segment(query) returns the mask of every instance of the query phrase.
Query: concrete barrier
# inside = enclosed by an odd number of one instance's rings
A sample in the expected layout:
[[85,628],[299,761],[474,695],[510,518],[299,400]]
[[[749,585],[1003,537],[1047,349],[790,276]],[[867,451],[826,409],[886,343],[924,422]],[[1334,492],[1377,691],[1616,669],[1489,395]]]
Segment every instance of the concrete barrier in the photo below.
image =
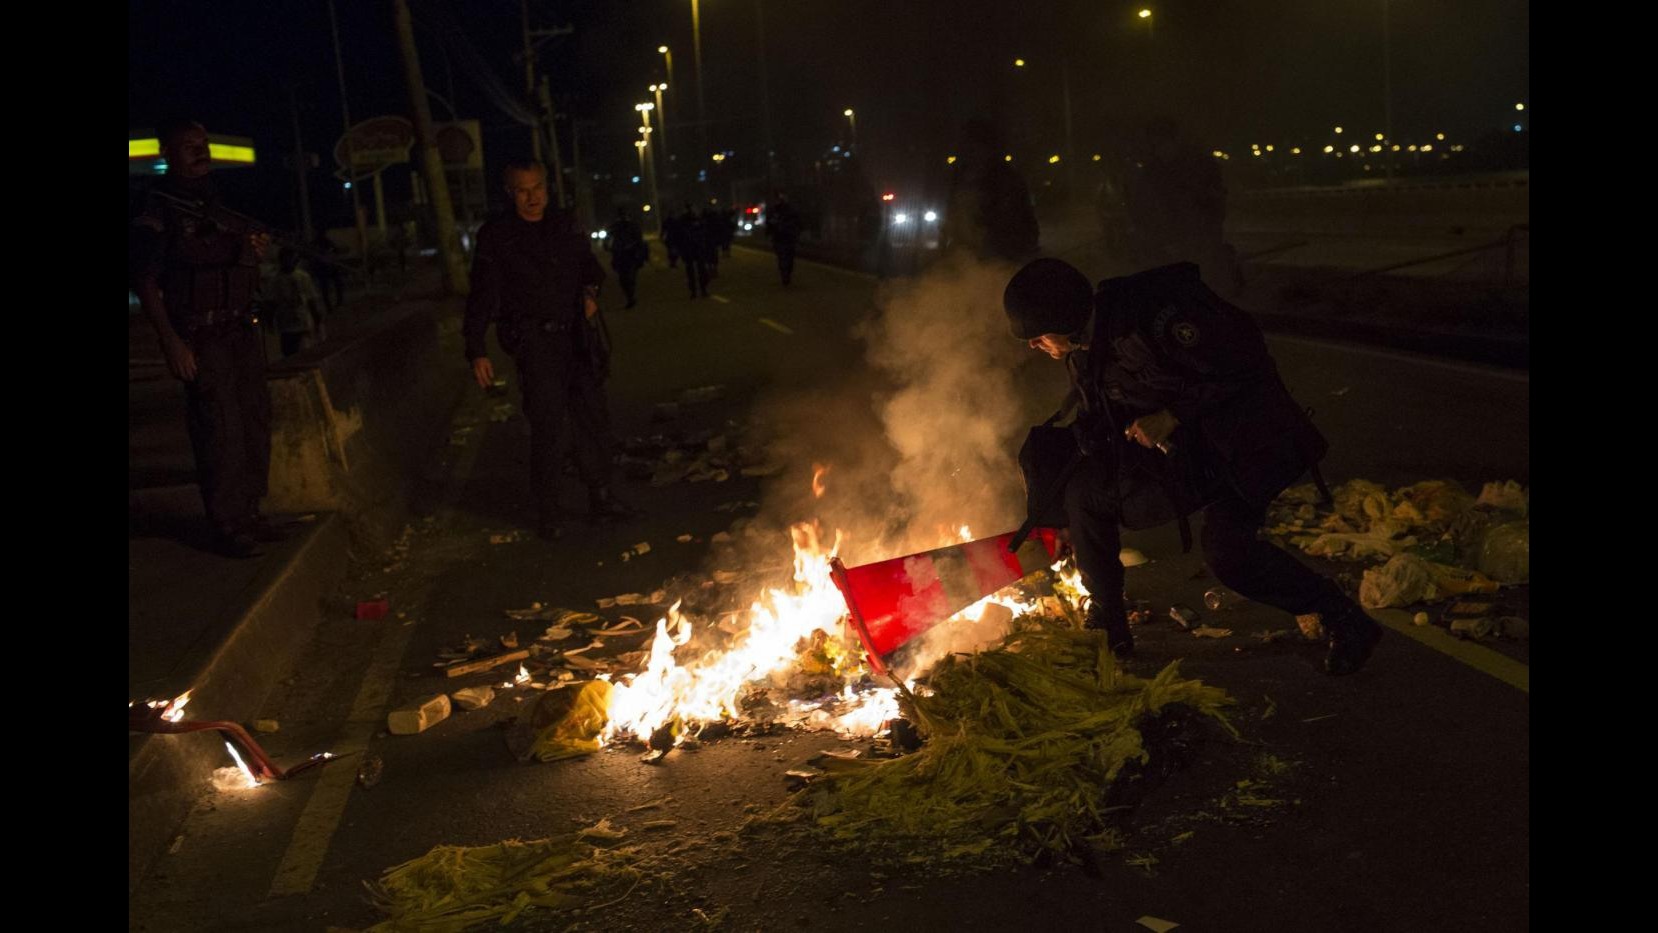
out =
[[273,409],[271,482],[265,508],[272,513],[339,511],[355,524],[390,511],[398,513],[419,473],[408,466],[423,463],[444,440],[447,417],[467,383],[460,347],[458,312],[439,300],[412,302],[355,339],[336,345],[319,347],[321,355],[302,353],[272,368],[270,380]]
[[1529,172],[1420,182],[1269,189],[1233,192],[1228,200],[1227,234],[1278,232],[1356,236],[1461,236],[1494,238],[1514,225],[1529,223]]

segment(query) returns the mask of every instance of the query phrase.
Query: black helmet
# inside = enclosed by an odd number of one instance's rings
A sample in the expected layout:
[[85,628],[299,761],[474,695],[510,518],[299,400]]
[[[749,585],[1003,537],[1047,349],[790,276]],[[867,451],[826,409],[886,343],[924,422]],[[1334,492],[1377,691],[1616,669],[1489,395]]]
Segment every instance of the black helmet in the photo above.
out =
[[1091,311],[1094,291],[1089,279],[1074,266],[1055,258],[1039,258],[1028,263],[1015,274],[1006,287],[1003,298],[1004,309],[1010,320],[1012,335],[1027,340],[1051,333],[1070,335],[1079,332],[1086,324]]

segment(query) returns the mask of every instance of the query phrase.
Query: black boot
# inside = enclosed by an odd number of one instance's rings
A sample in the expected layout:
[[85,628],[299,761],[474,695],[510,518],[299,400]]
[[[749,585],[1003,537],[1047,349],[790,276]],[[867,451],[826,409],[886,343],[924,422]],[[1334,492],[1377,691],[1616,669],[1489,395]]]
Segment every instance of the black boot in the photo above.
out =
[[638,516],[639,512],[623,503],[614,496],[609,487],[595,487],[590,490],[590,516],[593,521],[604,523],[628,519]]
[[1134,650],[1134,640],[1130,630],[1126,611],[1120,600],[1091,600],[1084,621],[1084,628],[1090,630],[1100,630],[1106,633],[1107,645],[1113,657],[1120,661],[1132,659]]
[[1382,635],[1382,627],[1357,604],[1349,603],[1349,608],[1341,612],[1325,616],[1323,623],[1330,637],[1331,644],[1324,664],[1325,673],[1332,676],[1340,676],[1354,673],[1364,666]]

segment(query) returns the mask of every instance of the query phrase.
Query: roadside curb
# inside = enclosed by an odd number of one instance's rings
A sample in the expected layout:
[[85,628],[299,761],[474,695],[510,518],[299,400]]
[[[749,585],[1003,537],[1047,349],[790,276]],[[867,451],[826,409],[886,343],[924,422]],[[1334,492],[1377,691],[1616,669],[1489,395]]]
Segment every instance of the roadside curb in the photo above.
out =
[[[311,636],[321,617],[320,600],[341,581],[347,566],[349,535],[343,517],[329,512],[306,530],[287,560],[266,575],[222,633],[220,642],[195,655],[171,675],[181,689],[191,689],[190,719],[245,722],[253,718]],[[223,736],[213,731],[179,735],[129,734],[129,896],[137,886],[196,801],[213,770],[227,763]]]

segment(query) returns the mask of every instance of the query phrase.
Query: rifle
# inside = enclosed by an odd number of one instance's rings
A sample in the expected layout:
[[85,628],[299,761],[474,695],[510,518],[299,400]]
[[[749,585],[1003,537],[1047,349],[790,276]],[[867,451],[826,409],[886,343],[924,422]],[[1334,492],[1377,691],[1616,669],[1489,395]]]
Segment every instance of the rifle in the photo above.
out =
[[251,216],[235,211],[220,204],[185,198],[154,188],[149,194],[173,206],[177,210],[190,216],[209,221],[234,234],[265,234],[280,248],[289,249],[303,257],[351,271],[355,271],[348,263],[319,251],[300,241],[295,237]]

